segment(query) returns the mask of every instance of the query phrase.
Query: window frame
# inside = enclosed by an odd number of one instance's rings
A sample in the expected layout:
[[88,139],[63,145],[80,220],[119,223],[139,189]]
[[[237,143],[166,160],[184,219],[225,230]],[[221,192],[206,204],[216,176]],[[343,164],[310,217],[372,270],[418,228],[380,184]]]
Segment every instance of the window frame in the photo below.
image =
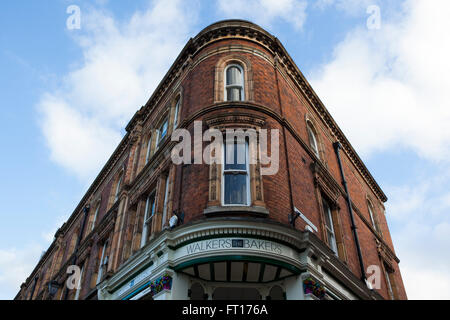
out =
[[80,276],[77,287],[75,295],[74,300],[79,300],[80,293],[82,288],[81,287],[82,282],[83,278],[85,264],[84,261],[80,272]]
[[[245,148],[246,166],[246,170],[232,169],[225,170],[226,159],[225,158],[226,155],[225,150],[227,144],[225,138],[222,147],[222,156],[221,177],[221,205],[231,207],[243,206],[250,207],[251,205],[251,193],[250,184],[251,180],[250,176],[249,153],[249,143],[247,138],[245,138]],[[225,178],[226,174],[243,174],[245,171],[246,177],[246,204],[225,204]],[[233,144],[238,145],[236,144],[240,143],[235,140]]]
[[150,133],[147,141],[147,148],[145,161],[145,165],[148,164],[149,161],[151,157],[151,149],[152,139],[153,135],[151,134]]
[[[333,218],[332,209],[330,204],[328,200],[322,196],[322,206],[324,213],[325,217],[325,221],[324,225],[327,238],[328,245],[337,257],[338,255],[339,257],[339,252],[338,250],[336,234],[334,226],[334,222]],[[328,243],[330,242],[329,238],[329,234],[333,235],[332,236],[332,243]],[[327,215],[330,222],[330,226],[327,225]],[[325,210],[325,209],[325,204],[327,208],[327,210]]]
[[317,157],[320,159],[320,155],[319,146],[317,135],[315,131],[316,131],[312,125],[310,121],[307,121],[307,129],[309,144],[311,148]]
[[176,100],[175,108],[174,112],[173,129],[174,131],[177,128],[179,123],[178,122],[179,110],[181,102],[181,96],[178,96]]
[[121,187],[121,185],[123,181],[124,176],[124,172],[122,171],[119,176],[118,180],[117,181],[115,193],[114,198],[114,203],[118,201],[120,193]]
[[[165,116],[156,131],[157,136],[156,137],[156,148],[157,150],[160,146],[162,141],[167,137],[169,129],[169,121],[168,116]],[[161,130],[164,126],[165,124],[166,126],[165,134],[162,136],[161,134],[162,130]]]
[[372,204],[369,199],[368,201],[367,199],[367,204],[368,210],[372,225],[375,231],[379,232],[376,224],[375,221],[374,209]]
[[[149,225],[152,220],[152,219],[156,212],[156,190],[154,190],[150,192],[146,198],[143,221],[143,226],[141,236],[140,248],[144,247],[146,245],[147,241],[148,233],[149,229]],[[153,198],[152,206],[151,210],[152,210],[150,217],[149,214],[149,198]]]
[[96,203],[96,207],[94,215],[92,222],[91,229],[90,231],[93,231],[95,227],[96,222],[98,215],[98,214],[100,210],[101,203],[101,199],[99,199]]
[[395,296],[393,287],[391,281],[390,276],[390,272],[386,269],[386,265],[384,265],[383,268],[385,279],[386,284],[389,296],[390,296],[391,300],[395,300]]
[[166,177],[164,194],[163,205],[162,225],[161,227],[163,228],[167,216],[168,204],[169,187],[170,183],[169,178],[169,173]]
[[108,244],[108,240],[103,243],[102,249],[102,253],[101,258],[99,262],[99,268],[98,268],[96,284],[97,285],[101,282],[103,275],[103,267],[105,264],[104,259],[105,261],[106,256],[105,255],[107,248]]
[[[228,64],[224,70],[224,101],[229,102],[241,101],[245,101],[245,83],[244,70],[242,66],[236,63],[230,63],[232,64]],[[233,67],[237,67],[241,73],[241,83],[240,85],[236,84],[232,84],[228,85],[227,82],[227,73],[228,69]],[[231,88],[238,88],[240,89],[240,93],[241,99],[237,100],[229,100],[228,97],[228,89]]]

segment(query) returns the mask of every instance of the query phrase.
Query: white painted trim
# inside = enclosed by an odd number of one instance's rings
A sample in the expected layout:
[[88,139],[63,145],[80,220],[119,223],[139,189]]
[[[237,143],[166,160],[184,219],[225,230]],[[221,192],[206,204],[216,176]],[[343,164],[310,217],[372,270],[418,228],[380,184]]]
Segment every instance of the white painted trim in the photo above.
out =
[[[251,182],[250,176],[249,157],[249,144],[246,138],[245,141],[245,145],[246,167],[246,182],[247,204],[225,204],[224,198],[225,196],[225,163],[226,165],[225,153],[226,141],[222,145],[222,150],[221,183],[221,205],[226,207],[237,206],[251,206],[250,182]],[[243,170],[231,170],[229,171],[244,172]]]
[[[241,98],[241,99],[237,101],[245,101],[245,87],[244,89],[245,84],[244,69],[238,64],[228,64],[224,70],[224,101],[230,101],[232,100],[228,100],[227,91],[228,86],[227,85],[227,70],[231,67],[237,67],[241,72]],[[238,85],[228,85],[231,87],[238,87]]]

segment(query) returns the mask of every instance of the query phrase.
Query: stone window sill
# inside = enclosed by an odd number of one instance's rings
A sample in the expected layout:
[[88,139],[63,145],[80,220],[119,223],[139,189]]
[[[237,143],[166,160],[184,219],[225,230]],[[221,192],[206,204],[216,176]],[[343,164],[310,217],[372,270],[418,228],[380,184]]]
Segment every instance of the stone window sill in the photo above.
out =
[[266,216],[270,213],[269,212],[266,208],[257,206],[213,206],[205,209],[204,212],[205,215],[224,214],[229,213],[233,214],[237,213],[241,213],[254,214],[262,216]]

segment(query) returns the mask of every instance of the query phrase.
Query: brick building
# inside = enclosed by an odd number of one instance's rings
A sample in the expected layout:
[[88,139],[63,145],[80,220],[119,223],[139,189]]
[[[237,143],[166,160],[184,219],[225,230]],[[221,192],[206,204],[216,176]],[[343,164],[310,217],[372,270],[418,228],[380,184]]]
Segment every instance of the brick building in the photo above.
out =
[[[133,117],[126,128],[127,133],[66,223],[56,232],[54,240],[31,274],[22,285],[15,299],[364,299],[407,299],[386,219],[384,205],[387,198],[279,40],[258,26],[242,20],[227,20],[210,25],[188,42],[149,100]],[[245,156],[243,164],[215,162],[208,164],[196,159],[196,147],[203,151],[208,145],[207,136],[189,150],[177,154],[194,159],[194,163],[175,164],[171,155],[181,139],[174,134],[184,128],[194,140],[211,128],[222,134],[231,129],[242,129],[257,134],[256,150],[261,150],[262,133],[278,132],[278,138],[267,143],[271,152],[277,144],[279,157],[268,164],[257,151],[255,163],[248,160],[255,150],[247,139],[226,141],[235,150],[241,150]],[[79,288],[71,286],[73,270],[70,266],[79,266]],[[271,174],[262,173],[277,161],[277,170]],[[366,279],[376,274],[374,282]],[[221,157],[229,151],[224,147]]]

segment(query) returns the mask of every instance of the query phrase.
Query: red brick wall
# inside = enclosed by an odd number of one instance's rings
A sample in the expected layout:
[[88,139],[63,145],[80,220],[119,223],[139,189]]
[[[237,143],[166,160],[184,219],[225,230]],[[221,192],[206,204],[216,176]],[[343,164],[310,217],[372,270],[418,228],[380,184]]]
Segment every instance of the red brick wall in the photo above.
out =
[[[254,96],[254,103],[270,109],[278,116],[286,119],[304,142],[309,145],[306,127],[306,114],[315,121],[316,129],[325,157],[324,162],[334,179],[341,185],[342,181],[333,145],[334,139],[319,115],[314,112],[312,107],[305,105],[306,100],[300,94],[293,81],[277,71],[272,64],[259,56],[245,52],[234,51],[211,55],[196,65],[196,59],[208,53],[213,53],[228,46],[240,46],[259,50],[267,55],[272,55],[263,47],[250,41],[238,40],[223,40],[205,47],[193,58],[194,69],[183,79],[184,100],[181,113],[181,120],[186,119],[196,112],[214,103],[214,92],[215,68],[220,59],[228,55],[241,55],[251,62]],[[319,203],[317,199],[310,164],[315,161],[291,133],[284,129],[277,119],[267,114],[259,113],[266,117],[266,128],[275,128],[280,130],[280,166],[277,174],[263,177],[265,203],[270,213],[269,218],[287,224],[287,218],[292,209],[290,198],[292,194],[294,205],[301,211],[317,226],[321,225]],[[183,167],[181,206],[186,215],[186,221],[204,218],[203,211],[207,207],[208,197],[209,170],[207,165],[192,165]],[[345,152],[341,151],[344,170],[352,200],[367,221],[371,222],[367,206],[367,196],[371,199],[374,206],[374,211],[382,230],[384,241],[393,249],[392,243],[383,211],[383,204],[371,189],[348,158]],[[359,278],[360,272],[355,243],[351,230],[349,214],[345,199],[342,195],[338,201],[344,244],[347,256],[347,265]],[[375,236],[355,212],[354,214],[365,266],[381,264],[376,247]],[[397,276],[398,298],[406,298],[398,266],[395,262],[396,278]],[[380,292],[385,298],[389,298],[383,276]],[[296,228],[303,230],[306,225],[301,219],[297,219]],[[180,167],[176,174],[177,180],[174,193],[178,193],[180,174]],[[287,160],[289,163],[292,192],[288,182]],[[285,149],[285,138],[288,153]],[[320,231],[317,236],[323,237]]]
[[[182,74],[181,86],[183,91],[182,104],[180,111],[180,124],[186,119],[201,120],[216,114],[223,114],[243,111],[266,119],[264,129],[278,129],[280,134],[279,155],[279,170],[276,174],[263,177],[264,202],[269,212],[269,219],[288,224],[288,216],[292,211],[292,204],[305,214],[311,222],[319,228],[318,237],[322,238],[320,204],[317,194],[311,165],[315,160],[310,151],[305,145],[309,145],[306,124],[306,117],[313,120],[322,152],[322,161],[334,180],[340,185],[342,181],[335,152],[333,146],[335,139],[321,118],[308,103],[290,77],[285,75],[285,71],[280,72],[274,65],[275,58],[270,50],[255,42],[239,39],[216,41],[206,46],[192,57],[191,69]],[[216,69],[219,60],[230,55],[244,57],[251,65],[251,76],[253,83],[253,101],[248,101],[249,108],[230,107],[200,115],[196,118],[190,118],[197,112],[213,105],[214,101]],[[208,205],[209,179],[209,165],[181,165],[176,167],[173,195],[173,210],[181,209],[185,214],[185,222],[206,218],[203,211]],[[382,202],[370,188],[343,151],[341,156],[350,194],[354,204],[365,219],[370,223],[370,219],[367,207],[367,196],[371,199],[385,241],[393,251],[393,246],[384,214]],[[356,276],[360,276],[359,264],[347,206],[345,198],[342,194],[337,201],[346,253],[346,263]],[[364,260],[365,266],[381,264],[376,245],[375,236],[355,211],[354,215]],[[126,149],[115,166],[97,189],[93,202],[101,194],[102,200],[96,224],[100,222],[107,212],[108,203],[114,184],[115,175],[124,162],[126,167],[133,164],[128,159],[130,149]],[[101,246],[98,237],[94,235],[88,263],[86,267],[82,296],[90,291],[89,283],[97,268],[98,253]],[[142,124],[144,129],[143,135],[147,134],[146,128],[154,127],[159,114],[164,111],[173,92],[172,88],[167,88],[166,92],[156,105],[149,106],[152,110],[146,122]],[[71,237],[81,224],[81,213],[68,231],[66,229],[62,242],[67,242],[66,253],[61,265],[67,261]],[[398,264],[394,263],[396,282],[399,298],[406,298]],[[383,276],[380,293],[387,299],[388,294]],[[297,219],[295,227],[303,231],[306,225],[302,219]],[[193,138],[193,122],[187,125]],[[284,120],[294,131],[283,125]],[[27,283],[32,286],[32,280]]]

